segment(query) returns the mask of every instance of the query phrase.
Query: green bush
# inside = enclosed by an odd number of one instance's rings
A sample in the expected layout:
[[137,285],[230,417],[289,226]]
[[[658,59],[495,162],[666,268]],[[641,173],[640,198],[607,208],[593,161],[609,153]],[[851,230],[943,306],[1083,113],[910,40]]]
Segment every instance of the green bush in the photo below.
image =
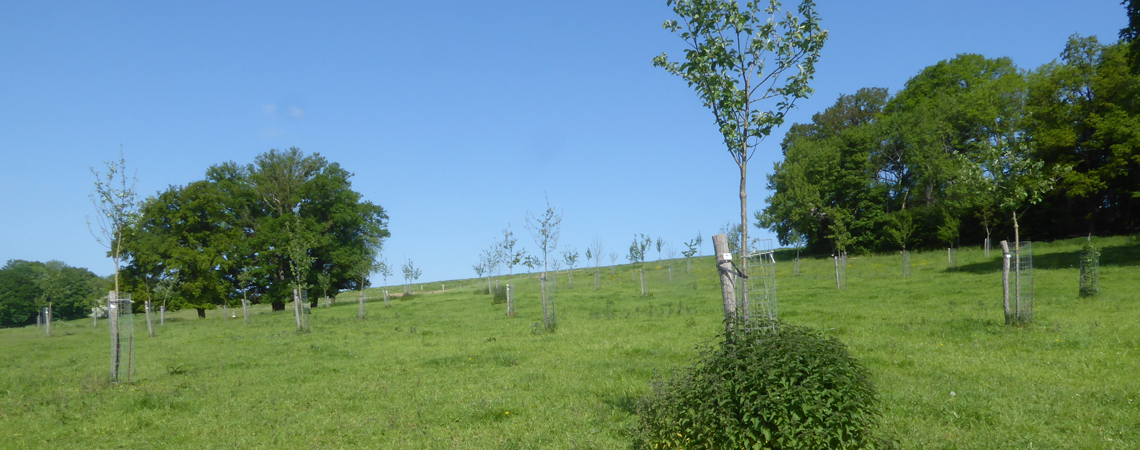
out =
[[496,286],[493,288],[494,296],[493,294],[492,304],[501,304],[506,302],[506,286],[504,285],[502,286]]
[[877,395],[866,370],[849,354],[842,343],[810,329],[783,325],[778,332],[753,334],[704,350],[696,363],[666,379],[656,381],[650,394],[640,400],[638,406],[639,421],[633,433],[638,445],[646,449],[669,448],[706,449],[770,448],[774,449],[861,448],[873,446],[872,428],[879,415]]

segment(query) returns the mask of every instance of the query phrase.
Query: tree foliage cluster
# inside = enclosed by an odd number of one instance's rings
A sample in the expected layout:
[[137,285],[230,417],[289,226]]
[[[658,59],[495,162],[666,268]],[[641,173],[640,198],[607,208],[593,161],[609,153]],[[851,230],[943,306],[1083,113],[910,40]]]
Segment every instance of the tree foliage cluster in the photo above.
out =
[[383,208],[368,201],[352,189],[349,171],[317,154],[307,155],[295,147],[284,151],[274,150],[261,154],[249,165],[227,162],[209,167],[205,179],[180,186],[172,186],[142,201],[137,215],[123,235],[127,284],[137,299],[151,298],[154,290],[165,281],[175,280],[168,309],[195,308],[201,314],[217,305],[238,303],[244,296],[256,303],[272,303],[275,309],[283,309],[294,288],[326,287],[334,292],[360,288],[376,265],[375,260],[387,232],[387,216]]
[[69,320],[85,317],[91,313],[91,309],[110,289],[110,282],[84,268],[72,267],[59,261],[39,262],[16,260],[9,260],[0,270],[0,326],[7,327],[35,324],[37,315],[41,309],[50,305],[54,320]]
[[813,116],[811,123],[792,125],[782,144],[783,158],[767,181],[773,193],[764,209],[756,213],[756,226],[774,231],[783,245],[803,241],[810,250],[825,252],[835,249],[861,252],[953,246],[960,240],[979,242],[997,229],[1012,231],[1018,218],[1034,225],[1027,231],[1033,239],[1134,232],[1140,228],[1140,79],[1132,70],[1127,43],[1102,45],[1095,37],[1071,36],[1059,59],[1031,71],[1020,70],[1011,60],[965,53],[926,68],[892,96],[884,88],[867,88],[840,97],[834,105]]

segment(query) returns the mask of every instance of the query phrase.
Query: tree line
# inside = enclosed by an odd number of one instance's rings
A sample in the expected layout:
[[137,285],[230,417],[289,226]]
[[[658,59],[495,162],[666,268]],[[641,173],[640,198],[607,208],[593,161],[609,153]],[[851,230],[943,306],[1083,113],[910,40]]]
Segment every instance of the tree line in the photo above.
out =
[[[301,291],[313,289],[315,293],[365,288],[368,274],[377,269],[376,261],[384,239],[389,236],[385,209],[368,201],[352,189],[349,171],[317,154],[307,155],[295,147],[284,151],[272,150],[256,157],[254,162],[243,166],[231,161],[209,167],[204,179],[179,186],[172,186],[140,202],[137,213],[122,232],[124,291],[132,293],[134,299],[154,299],[162,286],[170,286],[165,299],[168,309],[195,308],[202,317],[207,309],[220,305],[235,305],[245,298],[254,303],[269,303],[279,311]],[[313,294],[309,299],[315,303],[318,296]]]
[[54,320],[71,320],[85,317],[92,313],[91,307],[106,294],[111,282],[83,268],[69,266],[59,261],[42,262],[18,260],[9,260],[0,270],[0,327],[26,326],[36,323],[37,316],[43,308],[50,306]]
[[904,248],[954,247],[960,242],[980,243],[1000,229],[1002,238],[1012,238],[1019,221],[1028,225],[1023,235],[1038,239],[1137,232],[1140,223],[1140,84],[1133,43],[1127,39],[1107,46],[1093,37],[1071,36],[1059,58],[1032,71],[1021,70],[1008,58],[992,58],[966,53],[925,68],[892,96],[883,88],[865,88],[839,98],[834,105],[814,115],[810,123],[792,125],[781,144],[784,159],[767,179],[773,193],[764,209],[755,213],[755,226],[773,231],[783,245],[804,246],[814,252],[842,251],[873,252]]

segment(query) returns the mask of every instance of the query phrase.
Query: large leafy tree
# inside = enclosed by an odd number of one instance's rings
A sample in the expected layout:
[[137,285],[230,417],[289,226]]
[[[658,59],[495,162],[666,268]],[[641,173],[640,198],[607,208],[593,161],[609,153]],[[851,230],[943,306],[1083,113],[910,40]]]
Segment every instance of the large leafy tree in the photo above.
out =
[[[827,37],[827,31],[821,29],[813,0],[803,0],[794,12],[781,10],[780,1],[750,1],[742,6],[735,1],[715,0],[668,0],[680,20],[665,21],[664,28],[679,35],[688,46],[683,62],[671,61],[664,53],[654,58],[653,63],[684,79],[696,90],[704,105],[710,108],[729,152],[740,171],[740,223],[748,224],[746,179],[748,163],[757,147],[774,128],[782,125],[785,116],[797,100],[808,96],[813,90],[807,85],[814,73],[819,54]],[[741,261],[745,265],[748,243],[746,225],[742,230]]]
[[1027,104],[1029,136],[1047,170],[1058,179],[1057,190],[1046,199],[1050,206],[1042,214],[1052,218],[1044,223],[1053,223],[1065,230],[1089,233],[1124,232],[1135,230],[1139,221],[1135,216],[1140,198],[1140,105],[1140,78],[1129,71],[1128,49],[1121,44],[1102,46],[1095,37],[1074,36],[1069,39],[1059,61],[1044,65],[1032,74]]
[[50,261],[46,263],[17,260],[9,260],[0,270],[0,326],[24,326],[35,322],[35,317],[41,307],[51,303],[53,317],[58,320],[68,320],[81,318],[90,313],[90,309],[110,286],[107,280],[98,276],[83,268],[72,267],[58,261]]
[[[784,160],[775,164],[774,171],[768,178],[768,187],[775,192],[767,201],[769,206],[756,213],[757,226],[774,231],[782,244],[787,245],[800,236],[806,236],[809,246],[817,251],[825,251],[827,241],[837,248],[851,244],[860,250],[872,248],[875,244],[874,239],[866,239],[861,231],[874,229],[880,224],[885,209],[882,202],[890,187],[887,183],[898,183],[906,174],[892,175],[891,161],[880,153],[882,127],[877,126],[888,92],[881,88],[865,88],[852,95],[842,95],[834,105],[813,116],[811,123],[792,125],[783,142]],[[853,236],[853,243],[844,238],[849,234]]]
[[263,297],[280,311],[296,287],[317,286],[317,277],[328,273],[330,290],[338,291],[358,288],[365,280],[359,269],[374,257],[373,251],[388,235],[385,211],[351,189],[350,173],[316,154],[306,155],[294,147],[286,151],[271,150],[244,166],[229,162],[210,167],[205,180],[174,187],[147,201],[131,235],[129,269],[140,285],[147,280],[178,274],[178,306],[198,308],[200,314],[213,305],[234,302],[249,293],[260,302]]
[[942,236],[926,243],[956,240],[961,217],[971,211],[978,212],[988,237],[991,230],[992,211],[1016,211],[1020,205],[1036,199],[1036,184],[1043,176],[1026,163],[1032,159],[1023,128],[1026,83],[1024,75],[1009,58],[988,58],[975,54],[962,54],[926,68],[912,79],[888,104],[887,110],[893,121],[899,124],[893,131],[904,163],[913,175],[906,189],[913,194],[913,204],[921,206],[927,229]]
[[236,251],[243,236],[226,218],[226,199],[216,185],[208,181],[197,181],[184,186],[173,186],[143,202],[138,219],[126,233],[124,245],[125,253],[130,262],[126,271],[135,296],[145,295],[154,289],[158,279],[167,274],[175,274],[179,277],[178,294],[170,309],[195,308],[203,318],[206,310],[225,303],[231,295],[230,285],[224,281],[224,276],[241,256]]

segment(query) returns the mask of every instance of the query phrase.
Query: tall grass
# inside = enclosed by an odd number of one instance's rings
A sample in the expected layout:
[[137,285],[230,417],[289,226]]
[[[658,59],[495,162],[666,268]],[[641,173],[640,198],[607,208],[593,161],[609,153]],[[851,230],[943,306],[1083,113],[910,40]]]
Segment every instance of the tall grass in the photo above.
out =
[[[449,281],[447,293],[422,293],[384,309],[378,290],[369,292],[368,319],[357,321],[355,302],[337,302],[332,308],[313,310],[312,333],[294,333],[291,314],[255,307],[251,325],[211,314],[200,321],[192,310],[169,314],[155,339],[136,332],[136,372],[132,384],[108,386],[108,338],[104,320],[96,330],[89,320],[56,323],[50,338],[32,328],[0,330],[0,448],[44,448],[191,447],[200,448],[627,448],[635,399],[646,392],[653,377],[692,360],[697,345],[713,338],[722,325],[718,283],[712,259],[695,260],[690,275],[678,259],[670,284],[666,262],[646,264],[650,296],[642,298],[625,265],[613,276],[603,267],[601,291],[584,282],[572,291],[559,282],[559,327],[555,333],[534,332],[531,325],[542,320],[536,278],[520,275],[511,280],[518,316],[506,317],[504,306]],[[835,290],[831,260],[806,259],[798,276],[792,276],[791,254],[777,259],[781,317],[787,322],[815,327],[844,342],[869,370],[882,398],[883,419],[878,432],[905,448],[1130,448],[1140,447],[1140,271],[1140,240],[1124,237],[1101,240],[1101,294],[1092,298],[1078,297],[1080,240],[1035,245],[1036,323],[1021,327],[1003,326],[999,258],[983,259],[980,249],[961,249],[957,269],[947,270],[945,251],[915,254],[910,278],[902,278],[899,255],[851,256],[845,290]]]

